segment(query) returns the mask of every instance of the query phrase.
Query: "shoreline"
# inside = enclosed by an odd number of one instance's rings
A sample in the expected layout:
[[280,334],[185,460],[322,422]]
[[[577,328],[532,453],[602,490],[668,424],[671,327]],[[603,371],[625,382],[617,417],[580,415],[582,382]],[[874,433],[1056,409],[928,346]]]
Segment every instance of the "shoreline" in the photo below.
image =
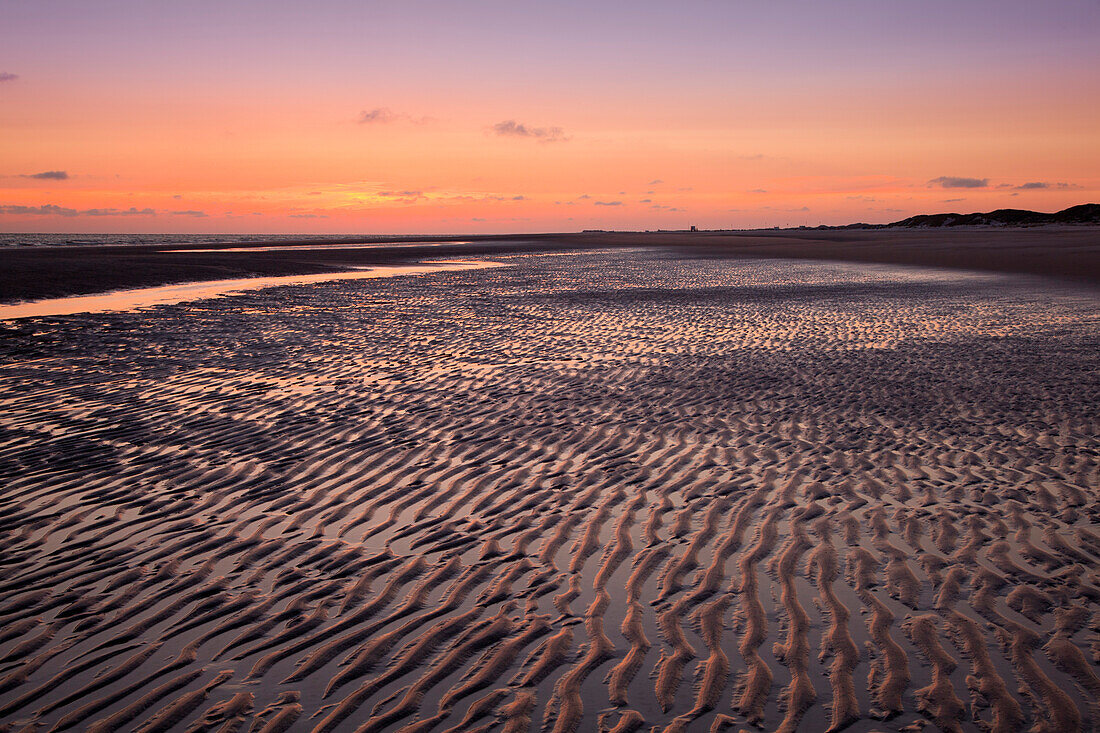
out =
[[388,277],[429,275],[439,272],[448,272],[506,266],[501,263],[472,260],[451,260],[447,261],[426,261],[418,264],[361,268],[310,275],[299,275],[194,281],[169,285],[124,289],[86,295],[67,296],[0,305],[0,323],[27,318],[53,317],[93,313],[131,312],[161,305],[170,305],[241,294],[269,288],[346,280],[374,279]]
[[409,238],[343,237],[308,240],[262,240],[213,244],[75,245],[0,248],[0,304],[197,281],[330,273],[366,266],[404,264],[420,260],[592,249],[641,247],[663,249],[706,258],[771,258],[860,262],[1039,275],[1095,283],[1100,281],[1100,227],[1057,228],[1006,228],[874,230],[773,230],[738,232],[589,232],[566,234],[493,235],[420,238],[408,245]]

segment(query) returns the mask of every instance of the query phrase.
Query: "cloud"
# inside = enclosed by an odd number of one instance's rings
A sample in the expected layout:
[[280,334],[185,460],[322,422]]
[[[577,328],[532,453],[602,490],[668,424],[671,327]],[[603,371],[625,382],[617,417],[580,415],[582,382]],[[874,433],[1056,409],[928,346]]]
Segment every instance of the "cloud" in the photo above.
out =
[[0,72],[0,83],[12,81],[16,80],[20,77],[15,74],[6,72]]
[[179,210],[177,211],[168,211],[167,214],[177,216],[186,216],[199,218],[209,216],[204,211],[196,210]]
[[951,199],[945,199],[940,201],[944,203],[949,203],[965,201],[967,199],[963,198],[949,198]]
[[323,215],[311,213],[301,213],[299,214],[288,214],[289,218],[309,219],[320,218],[329,218],[328,215]]
[[357,119],[358,124],[388,123],[398,120],[399,116],[387,108],[382,107],[361,111]]
[[531,127],[513,120],[506,120],[492,125],[491,131],[498,136],[535,138],[541,142],[557,142],[569,140],[561,127]]
[[516,195],[511,198],[512,201],[521,201],[526,200],[526,196],[522,195]]
[[602,206],[622,206],[624,202],[616,200],[617,201],[595,201],[593,205]]
[[378,192],[378,196],[405,198],[412,197],[416,198],[423,197],[423,191],[419,190],[401,190],[397,191],[382,191]]
[[655,179],[651,181],[646,185],[657,185],[662,184],[665,182],[663,180],[659,179]]
[[645,199],[639,200],[639,203],[652,203],[652,199],[647,199],[649,198]]
[[1064,182],[1028,182],[1014,187],[1017,190],[1032,190],[1055,189],[1063,190],[1070,189],[1080,188],[1080,186]]
[[11,205],[0,205],[0,214],[17,215],[39,215],[44,216],[48,215],[71,216],[76,216],[80,214],[77,210],[50,204],[39,206]]
[[752,193],[768,193],[767,189],[758,188],[757,189],[753,189],[748,192]]
[[988,186],[988,179],[971,178],[965,177],[941,176],[927,182],[929,186],[938,186],[944,188],[984,188]]
[[370,124],[386,124],[398,122],[409,122],[415,124],[426,124],[435,120],[434,118],[423,116],[418,117],[407,113],[400,112],[396,112],[386,107],[377,107],[375,108],[361,111],[355,121],[359,124],[369,125]]
[[377,196],[401,203],[413,203],[421,199],[426,199],[427,197],[422,190],[389,190],[377,192]]
[[37,206],[13,205],[0,205],[0,215],[62,216],[67,217],[90,216],[154,216],[158,213],[153,208],[138,209],[134,207],[127,209],[105,208],[96,208],[80,210],[51,204]]
[[154,216],[158,213],[152,208],[139,209],[132,207],[124,210],[112,208],[100,209],[89,209],[80,211],[78,215],[89,216]]
[[67,171],[61,170],[51,170],[33,174],[26,174],[21,177],[36,179],[49,180],[68,180],[70,176]]

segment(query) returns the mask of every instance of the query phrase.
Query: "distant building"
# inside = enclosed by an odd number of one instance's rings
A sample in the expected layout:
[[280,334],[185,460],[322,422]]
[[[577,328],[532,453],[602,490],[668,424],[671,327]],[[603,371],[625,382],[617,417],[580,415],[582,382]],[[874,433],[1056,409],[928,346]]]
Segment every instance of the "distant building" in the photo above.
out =
[[697,232],[697,226],[693,225],[690,227],[690,231],[693,232]]

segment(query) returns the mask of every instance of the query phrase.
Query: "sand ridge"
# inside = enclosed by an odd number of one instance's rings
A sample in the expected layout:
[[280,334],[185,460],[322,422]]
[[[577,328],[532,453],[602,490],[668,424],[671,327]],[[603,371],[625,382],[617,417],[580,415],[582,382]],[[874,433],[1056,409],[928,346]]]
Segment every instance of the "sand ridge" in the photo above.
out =
[[49,730],[557,731],[702,730],[902,730],[925,724],[956,730],[1085,730],[1096,725],[1100,687],[1100,546],[1099,301],[1093,292],[1000,275],[785,261],[719,261],[633,251],[510,258],[508,268],[435,274],[431,289],[402,279],[295,286],[127,314],[38,319],[0,342],[0,559],[0,726]]

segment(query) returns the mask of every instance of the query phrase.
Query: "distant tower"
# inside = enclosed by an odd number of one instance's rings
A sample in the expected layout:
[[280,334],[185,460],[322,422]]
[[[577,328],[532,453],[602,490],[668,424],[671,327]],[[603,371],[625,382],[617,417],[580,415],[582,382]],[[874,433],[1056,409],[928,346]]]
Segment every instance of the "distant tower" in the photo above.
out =
[[697,232],[697,226],[693,225],[690,227],[690,231],[693,232]]

